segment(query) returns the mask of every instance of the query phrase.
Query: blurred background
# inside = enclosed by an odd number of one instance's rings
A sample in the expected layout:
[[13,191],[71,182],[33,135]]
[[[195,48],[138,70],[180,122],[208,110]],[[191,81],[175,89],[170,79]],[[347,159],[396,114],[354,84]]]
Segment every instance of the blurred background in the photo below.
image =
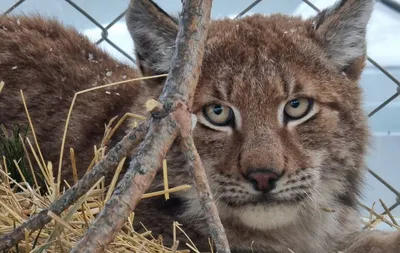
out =
[[[379,202],[381,198],[400,222],[400,162],[400,50],[400,0],[382,0],[376,2],[374,11],[367,32],[369,62],[362,76],[361,85],[364,90],[364,105],[366,113],[370,116],[370,125],[373,132],[373,145],[368,160],[368,167],[370,171],[365,189],[365,197],[360,201],[370,208],[375,203],[374,210],[385,215],[385,211]],[[124,12],[130,0],[19,0],[0,0],[0,13],[15,14],[38,14],[49,17],[55,17],[66,25],[72,25],[120,61],[135,66],[132,41],[125,25]],[[212,14],[212,19],[233,18],[259,13],[267,15],[275,13],[282,13],[290,15],[299,15],[305,18],[315,15],[318,9],[322,9],[335,3],[335,0],[287,0],[283,1],[275,0],[214,0]],[[174,15],[181,9],[181,0],[155,0],[167,12]],[[387,225],[380,223],[377,228],[391,229]],[[369,212],[363,208],[363,215],[369,216]]]

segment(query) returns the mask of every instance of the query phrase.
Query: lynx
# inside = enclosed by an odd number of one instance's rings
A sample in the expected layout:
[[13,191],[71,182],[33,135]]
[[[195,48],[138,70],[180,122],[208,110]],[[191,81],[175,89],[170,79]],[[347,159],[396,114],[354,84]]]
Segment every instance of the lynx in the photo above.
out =
[[[366,61],[366,29],[373,7],[373,0],[342,0],[335,5],[306,20],[279,14],[268,16],[254,15],[235,20],[228,19],[214,20],[210,24],[201,75],[194,98],[193,112],[199,120],[194,130],[195,143],[203,161],[214,197],[233,252],[257,252],[270,253],[285,252],[308,253],[336,252],[357,253],[400,253],[400,232],[361,231],[357,202],[365,176],[365,158],[369,142],[367,119],[362,109],[362,91],[358,83]],[[55,20],[34,16],[4,16],[0,18],[0,72],[0,79],[7,84],[0,95],[0,122],[8,126],[27,122],[19,91],[22,88],[46,160],[57,162],[66,115],[74,93],[84,89],[129,78],[169,73],[178,27],[177,19],[168,15],[152,1],[137,0],[130,3],[126,16],[127,27],[133,39],[138,69],[133,69],[113,59],[72,28],[66,27]],[[162,89],[165,79],[159,78],[137,84],[128,84],[85,94],[78,98],[71,120],[65,152],[74,147],[81,177],[93,156],[93,145],[99,143],[103,135],[104,125],[113,117],[127,112],[144,113],[143,103],[149,98],[157,98]],[[135,229],[141,230],[140,221],[155,235],[162,234],[165,245],[172,245],[172,221],[178,221],[201,252],[209,251],[207,225],[194,189],[172,194],[170,200],[165,201],[163,197],[142,200],[135,212]],[[167,156],[170,187],[192,183],[184,159],[175,144]],[[70,183],[72,179],[69,157],[65,156],[63,163],[62,178]],[[162,189],[162,175],[157,175],[150,191]],[[119,140],[129,126],[125,125],[109,145]],[[182,235],[179,239],[183,246],[187,239]]]

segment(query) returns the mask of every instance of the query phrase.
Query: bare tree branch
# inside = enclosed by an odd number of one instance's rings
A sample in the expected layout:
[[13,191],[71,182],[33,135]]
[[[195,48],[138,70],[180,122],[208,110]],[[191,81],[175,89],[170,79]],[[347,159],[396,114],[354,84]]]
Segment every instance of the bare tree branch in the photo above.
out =
[[113,195],[85,235],[77,244],[71,252],[102,252],[114,239],[126,221],[130,213],[134,211],[142,196],[151,183],[158,169],[162,166],[162,162],[170,147],[180,133],[184,138],[183,146],[192,169],[202,205],[207,217],[210,227],[210,233],[216,244],[218,252],[230,252],[229,245],[214,202],[210,190],[201,162],[194,145],[192,137],[191,111],[194,95],[200,72],[211,9],[212,0],[185,0],[183,4],[183,9],[180,19],[180,28],[178,33],[175,52],[173,57],[170,71],[163,91],[160,98],[163,107],[152,113],[153,118],[150,124],[150,129],[143,142],[138,153],[134,155],[129,169],[120,182]]
[[219,217],[219,213],[212,196],[206,175],[199,155],[196,148],[191,134],[183,137],[182,144],[184,152],[189,163],[191,172],[194,178],[195,185],[197,190],[202,208],[206,217],[207,224],[209,225],[209,230],[216,247],[218,253],[225,253],[230,252],[229,248],[229,244],[226,236],[224,228],[221,222]]
[[142,122],[137,128],[133,129],[113,148],[106,155],[100,162],[93,167],[93,169],[80,179],[74,186],[69,189],[57,200],[51,204],[49,208],[43,210],[9,233],[0,237],[0,251],[4,251],[14,246],[20,241],[25,239],[25,230],[34,231],[41,228],[52,220],[47,214],[50,211],[55,214],[60,214],[87,192],[100,178],[106,175],[106,173],[116,167],[121,159],[131,154],[134,149],[143,138],[148,130],[149,124],[148,122]]

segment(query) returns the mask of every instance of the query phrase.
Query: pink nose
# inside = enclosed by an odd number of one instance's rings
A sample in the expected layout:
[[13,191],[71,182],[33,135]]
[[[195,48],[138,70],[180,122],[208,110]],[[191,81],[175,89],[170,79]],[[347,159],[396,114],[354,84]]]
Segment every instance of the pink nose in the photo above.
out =
[[275,186],[276,181],[278,180],[280,175],[277,174],[274,170],[270,169],[251,169],[247,174],[247,180],[249,180],[259,192],[260,191],[266,192],[272,190]]

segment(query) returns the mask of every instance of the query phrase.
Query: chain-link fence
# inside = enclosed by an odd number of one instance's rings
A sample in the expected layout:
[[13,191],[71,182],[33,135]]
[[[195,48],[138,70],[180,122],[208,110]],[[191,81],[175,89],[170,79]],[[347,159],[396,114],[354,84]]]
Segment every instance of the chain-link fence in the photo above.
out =
[[[124,21],[125,12],[123,11],[113,19],[106,25],[102,25],[93,15],[89,14],[90,9],[82,7],[83,5],[82,1],[64,0],[67,4],[84,17],[100,30],[100,37],[94,41],[99,46],[106,44],[116,50],[135,66],[135,60],[132,56],[132,53],[123,49],[114,42],[109,33],[110,29],[118,23]],[[382,211],[380,215],[386,215],[390,212],[395,212],[400,213],[400,177],[397,171],[389,172],[385,177],[379,175],[376,171],[382,168],[368,168],[370,175],[369,182],[372,180],[377,180],[387,189],[383,190],[389,196],[384,199],[392,201],[386,205],[382,205]],[[391,70],[400,72],[400,59],[397,66],[384,67],[370,57],[367,58],[374,71],[379,71],[381,75],[385,76],[383,83],[376,84],[380,86],[389,86],[393,87],[393,91],[392,95],[387,96],[386,99],[369,112],[368,115],[371,119],[377,115],[389,105],[396,102],[394,101],[400,96],[400,80],[395,75],[391,73]],[[248,5],[236,15],[231,18],[239,18],[249,13],[262,12],[257,9],[260,4],[263,0],[258,0],[254,1],[245,1]],[[400,1],[386,0],[381,0],[380,3],[393,12],[398,14],[397,18],[400,20]],[[19,0],[7,8],[4,12],[6,14],[11,14],[17,11],[23,5],[28,2],[38,0]],[[316,1],[302,0],[302,1],[316,12],[320,11],[318,7],[312,2]],[[290,0],[288,3],[296,4],[296,1],[300,4],[301,0],[294,0]],[[99,1],[98,4],[110,4],[111,1]],[[398,153],[400,150],[400,146],[398,145],[393,148],[397,148]],[[264,2],[272,3],[272,1],[264,0]],[[392,180],[391,183],[387,182],[388,178]],[[127,7],[128,0],[124,1]],[[376,212],[374,218],[379,216]],[[391,135],[390,130],[386,135]],[[94,5],[88,8],[96,8]],[[394,109],[400,110],[400,106]],[[365,210],[369,207],[364,206]],[[59,4],[60,1],[53,4]],[[399,128],[396,132],[400,132]],[[386,166],[381,164],[378,166]],[[46,6],[41,7],[46,9]],[[397,173],[397,180],[395,179]],[[397,120],[400,122],[400,118]]]

